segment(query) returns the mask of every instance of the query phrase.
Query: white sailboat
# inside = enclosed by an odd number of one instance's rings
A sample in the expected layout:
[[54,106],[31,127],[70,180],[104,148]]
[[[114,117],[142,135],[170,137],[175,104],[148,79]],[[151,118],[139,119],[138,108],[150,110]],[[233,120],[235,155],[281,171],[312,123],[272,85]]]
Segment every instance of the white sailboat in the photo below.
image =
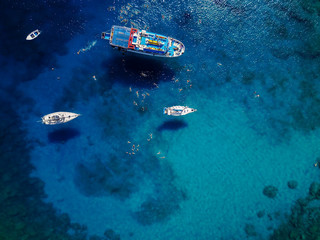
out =
[[68,122],[78,117],[80,114],[73,113],[69,112],[53,112],[55,113],[48,114],[42,117],[42,123],[48,125],[52,125],[64,123]]
[[188,106],[173,106],[171,107],[165,107],[163,111],[164,114],[174,116],[180,116],[184,115],[197,111],[197,109],[186,107]]

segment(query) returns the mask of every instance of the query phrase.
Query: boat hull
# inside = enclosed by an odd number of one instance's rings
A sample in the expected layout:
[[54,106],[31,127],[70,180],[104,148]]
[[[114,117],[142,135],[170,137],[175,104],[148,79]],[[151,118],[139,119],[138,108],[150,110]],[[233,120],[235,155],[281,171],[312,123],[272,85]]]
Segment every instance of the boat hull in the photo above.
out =
[[42,117],[42,123],[46,125],[53,125],[65,123],[71,121],[81,115],[79,114],[68,112],[53,112],[55,113],[48,114]]
[[169,56],[161,55],[148,53],[142,52],[132,50],[122,49],[125,51],[134,53],[144,55],[156,57],[163,57],[161,58],[171,57]]

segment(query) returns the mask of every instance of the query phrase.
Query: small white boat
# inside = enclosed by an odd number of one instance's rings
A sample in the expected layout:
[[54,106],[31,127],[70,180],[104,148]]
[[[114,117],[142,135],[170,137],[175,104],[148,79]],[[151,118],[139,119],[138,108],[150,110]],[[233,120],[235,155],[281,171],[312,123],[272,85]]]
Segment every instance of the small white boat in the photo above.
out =
[[64,123],[68,122],[78,117],[80,114],[73,113],[69,112],[57,112],[49,114],[48,114],[42,117],[42,123],[48,125],[52,125]]
[[163,111],[163,113],[168,115],[175,116],[180,116],[184,115],[197,111],[197,109],[190,108],[186,106],[174,106],[170,107],[165,107]]
[[39,36],[41,32],[41,31],[37,29],[38,30],[36,30],[32,32],[27,36],[26,40],[32,40]]

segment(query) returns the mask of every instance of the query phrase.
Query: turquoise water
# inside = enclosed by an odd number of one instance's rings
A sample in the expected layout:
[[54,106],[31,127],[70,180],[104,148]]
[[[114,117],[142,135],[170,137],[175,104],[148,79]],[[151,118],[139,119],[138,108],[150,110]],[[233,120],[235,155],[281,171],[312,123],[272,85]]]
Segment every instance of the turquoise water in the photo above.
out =
[[[52,203],[58,214],[67,213],[72,221],[86,225],[88,234],[102,236],[107,229],[111,229],[123,239],[242,239],[249,237],[253,239],[267,239],[280,224],[286,221],[286,216],[297,199],[307,195],[310,183],[319,179],[319,168],[314,166],[320,154],[319,143],[319,98],[319,11],[315,3],[295,1],[154,1],[143,0],[106,2],[74,1],[71,5],[77,12],[64,28],[53,20],[46,21],[33,11],[28,16],[27,24],[20,25],[19,34],[26,34],[37,28],[44,30],[35,41],[22,44],[26,58],[21,60],[13,52],[3,50],[1,58],[3,79],[1,90],[22,122],[20,127],[26,132],[23,137],[32,147],[29,152],[33,170],[31,175],[44,181],[45,202]],[[186,47],[185,55],[174,59],[160,59],[119,52],[111,48],[100,36],[101,31],[108,31],[113,24],[145,29],[182,40]],[[46,126],[36,122],[44,115],[56,111],[80,112],[80,117],[64,125]],[[194,113],[178,118],[162,115],[163,106],[186,105],[199,110]],[[269,198],[263,194],[264,186],[273,185],[279,190],[275,198]],[[291,179],[298,182],[297,189],[290,189],[287,184]],[[48,4],[48,8],[55,13],[55,8]],[[261,211],[265,214],[261,217],[256,216]],[[54,29],[56,38],[51,35]]]

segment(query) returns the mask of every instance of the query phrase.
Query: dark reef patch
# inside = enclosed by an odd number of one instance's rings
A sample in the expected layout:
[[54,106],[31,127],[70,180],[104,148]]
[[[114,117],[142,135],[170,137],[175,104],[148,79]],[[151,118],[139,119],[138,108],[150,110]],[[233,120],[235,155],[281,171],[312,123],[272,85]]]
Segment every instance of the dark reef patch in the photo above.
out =
[[298,185],[298,182],[294,180],[291,180],[287,182],[288,187],[291,189],[296,189]]
[[245,234],[246,232],[247,237],[252,237],[257,236],[257,233],[255,229],[254,225],[250,224],[246,224],[244,228]]
[[275,198],[278,192],[278,189],[275,187],[271,185],[267,186],[263,189],[263,194],[269,198]]
[[77,129],[73,128],[61,128],[63,129],[56,130],[48,134],[48,138],[51,143],[64,143],[71,139],[72,139],[79,136],[80,134],[80,133]]
[[186,0],[182,2],[177,2],[175,5],[175,13],[173,19],[177,26],[181,27],[187,30],[188,29],[193,28],[196,20],[197,18],[195,10],[189,7],[190,1],[188,0]]
[[293,51],[291,49],[284,47],[279,48],[281,47],[277,48],[271,48],[270,51],[273,56],[277,58],[282,60],[286,60],[291,56],[293,55]]
[[320,183],[311,183],[309,190],[309,194],[307,197],[303,198],[297,200],[294,205],[291,209],[290,215],[286,217],[285,221],[273,232],[269,239],[272,240],[281,240],[308,239],[313,240],[319,239],[320,233],[320,211],[319,202],[317,202],[320,198]]
[[69,83],[63,90],[62,96],[56,101],[54,105],[55,109],[72,108],[75,106],[78,101],[82,101],[87,102],[90,98],[90,97],[98,95],[102,95],[106,92],[112,88],[112,83],[103,80],[103,76],[96,76],[99,80],[102,79],[101,81],[93,81],[94,64],[89,61],[85,61],[82,66],[76,67],[72,69],[72,79]]
[[243,15],[245,14],[247,10],[242,6],[237,6],[227,2],[227,0],[213,0],[214,5],[215,5],[220,8],[228,9],[230,12],[231,13],[236,16],[239,15]]
[[136,220],[143,225],[149,225],[156,222],[161,222],[167,219],[173,209],[179,208],[179,206],[174,202],[170,202],[169,200],[165,199],[159,199],[152,197],[151,197],[141,204],[139,211],[135,212],[134,216],[135,216]]
[[142,225],[150,225],[155,223],[167,221],[170,217],[173,214],[180,209],[180,202],[186,198],[185,194],[179,190],[172,186],[172,192],[170,191],[162,192],[146,199],[140,206],[139,210],[133,213],[133,217]]
[[316,73],[305,73],[304,79],[305,78],[309,80],[304,80],[300,81],[299,90],[300,88],[300,94],[298,97],[299,102],[289,108],[288,114],[294,119],[294,124],[291,126],[295,129],[300,130],[307,132],[312,131],[320,127],[320,89],[316,87],[318,82],[319,78]]
[[105,239],[100,239],[103,240],[120,240],[120,235],[116,233],[116,232],[111,229],[107,229],[104,233],[105,238],[106,237]]
[[257,217],[259,218],[263,218],[261,217],[265,216],[265,210],[261,210],[257,212]]
[[110,158],[103,161],[99,156],[94,156],[93,162],[89,165],[82,164],[78,164],[76,168],[76,174],[74,179],[74,183],[82,194],[86,196],[101,197],[101,196],[112,195],[122,200],[128,198],[131,194],[137,190],[134,184],[134,179],[135,171],[132,165],[128,162],[122,159],[119,159],[115,156],[111,156]]
[[157,128],[158,131],[170,130],[172,131],[181,129],[187,127],[188,125],[185,121],[179,120],[168,120],[170,121],[166,121]]
[[170,216],[180,209],[180,203],[187,198],[184,191],[177,187],[175,181],[176,176],[170,163],[165,160],[160,160],[155,156],[149,157],[137,152],[132,158],[125,154],[122,159],[118,156],[111,156],[105,159],[100,156],[93,156],[89,164],[81,163],[77,165],[74,182],[80,192],[84,195],[90,197],[96,197],[111,196],[121,200],[125,200],[138,191],[139,191],[141,182],[144,182],[144,179],[151,183],[152,194],[149,194],[146,198],[141,200],[140,207],[132,212],[132,216],[142,225],[150,225],[158,222],[162,222],[168,220]]
[[191,11],[185,10],[187,11],[185,11],[181,14],[179,18],[175,18],[175,21],[179,24],[177,25],[182,26],[184,27],[189,24],[190,24],[193,19]]
[[228,5],[226,0],[213,0],[213,3],[217,6],[223,8],[227,7]]
[[309,194],[311,198],[316,199],[320,199],[320,184],[316,182],[313,182],[310,186],[309,190]]
[[[130,86],[145,88],[155,88],[157,84],[161,81],[171,81],[175,75],[174,70],[169,67],[164,61],[145,56],[140,56],[136,54],[133,57],[130,53],[124,56],[115,56],[109,60],[102,63],[102,68],[107,70],[106,75],[106,81],[117,82]],[[173,58],[169,60],[175,61]]]
[[242,79],[242,83],[246,85],[252,84],[254,80],[255,76],[254,72],[250,71],[247,71],[243,73]]
[[187,198],[186,194],[184,190],[178,188],[175,184],[175,179],[176,177],[171,165],[166,161],[161,161],[156,157],[154,156],[149,159],[152,162],[145,161],[142,167],[143,171],[151,177],[154,185],[153,194],[148,197],[141,204],[138,210],[133,213],[133,217],[142,225],[150,225],[159,222],[163,222],[168,220],[170,216],[180,209],[180,203]]

